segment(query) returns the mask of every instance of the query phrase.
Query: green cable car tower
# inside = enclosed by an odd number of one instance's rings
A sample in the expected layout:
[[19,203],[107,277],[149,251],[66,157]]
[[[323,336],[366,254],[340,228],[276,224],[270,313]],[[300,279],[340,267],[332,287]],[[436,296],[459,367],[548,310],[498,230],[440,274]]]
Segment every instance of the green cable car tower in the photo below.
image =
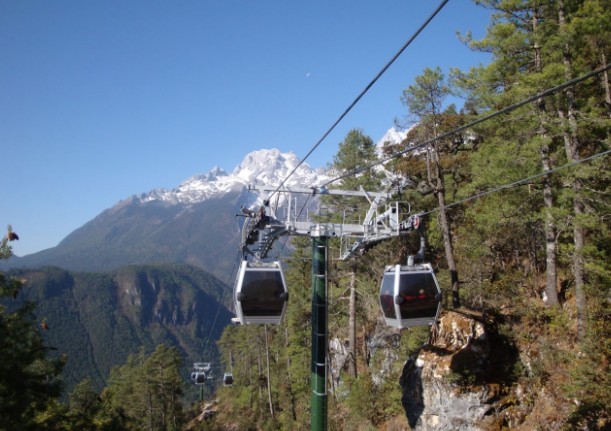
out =
[[[327,278],[328,262],[328,238],[340,238],[340,259],[345,260],[356,254],[362,254],[372,244],[413,231],[418,225],[418,215],[410,215],[409,205],[398,202],[389,203],[390,194],[377,192],[336,190],[309,188],[283,188],[279,190],[273,187],[261,186],[250,186],[249,191],[270,192],[283,198],[281,209],[271,207],[269,197],[258,211],[243,209],[245,220],[242,231],[241,251],[242,255],[242,276],[238,276],[234,291],[234,301],[237,317],[233,320],[242,324],[257,323],[280,323],[289,292],[276,262],[265,262],[275,240],[286,235],[309,236],[312,240],[312,304],[311,323],[312,327],[311,374],[311,431],[323,431],[327,429],[327,382],[328,282]],[[292,194],[329,195],[364,198],[370,203],[369,209],[360,223],[348,223],[345,219],[342,223],[322,222],[311,219],[309,213],[297,212]]]

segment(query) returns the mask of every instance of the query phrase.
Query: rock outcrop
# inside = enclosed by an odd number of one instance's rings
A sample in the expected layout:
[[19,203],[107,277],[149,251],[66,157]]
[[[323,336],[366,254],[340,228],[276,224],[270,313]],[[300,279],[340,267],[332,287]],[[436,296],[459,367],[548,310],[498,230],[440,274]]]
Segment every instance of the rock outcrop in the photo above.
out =
[[507,370],[512,368],[517,358],[517,353],[514,347],[497,334],[494,322],[484,316],[447,310],[441,317],[438,324],[433,330],[430,343],[421,349],[417,356],[409,358],[404,367],[401,382],[403,393],[402,401],[410,428],[424,431],[435,430],[481,430],[500,429],[497,402],[511,382],[507,380]]

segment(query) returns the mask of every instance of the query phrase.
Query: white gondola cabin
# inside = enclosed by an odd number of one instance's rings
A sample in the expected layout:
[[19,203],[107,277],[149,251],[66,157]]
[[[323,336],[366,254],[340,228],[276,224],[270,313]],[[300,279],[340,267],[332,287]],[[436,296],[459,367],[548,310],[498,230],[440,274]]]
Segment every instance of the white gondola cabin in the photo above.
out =
[[193,364],[193,368],[191,374],[191,380],[197,385],[201,385],[205,384],[207,380],[211,378],[211,363],[207,362],[197,362]]
[[428,262],[411,266],[404,266],[398,265],[386,267],[380,290],[380,304],[387,324],[397,328],[405,328],[415,326],[433,325],[436,321],[441,308],[441,292],[431,265]]
[[223,378],[223,382],[224,386],[232,386],[233,384],[233,374],[230,372],[225,372]]
[[279,261],[269,262],[254,262],[243,260],[241,264],[235,286],[234,297],[237,319],[242,324],[279,324],[284,313],[288,297],[288,293],[281,265]]

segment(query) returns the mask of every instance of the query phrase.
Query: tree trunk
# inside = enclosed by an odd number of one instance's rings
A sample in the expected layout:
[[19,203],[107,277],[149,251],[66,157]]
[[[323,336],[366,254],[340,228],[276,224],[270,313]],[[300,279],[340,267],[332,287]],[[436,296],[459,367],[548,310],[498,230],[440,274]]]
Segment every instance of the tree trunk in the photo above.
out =
[[253,359],[252,361],[252,357],[249,353],[249,357],[247,362],[248,366],[248,371],[249,383],[248,387],[252,389],[250,389],[250,393],[249,406],[251,411],[253,409],[254,397],[255,396],[254,391],[252,388],[256,386],[254,384],[253,386],[252,372],[253,366],[252,368]]
[[267,384],[268,401],[270,412],[272,419],[274,416],[274,411],[272,399],[271,385],[270,372],[270,359],[268,342],[267,325],[266,323],[264,326],[265,341],[266,357],[266,362]]
[[148,406],[149,426],[149,431],[153,431],[154,429],[153,406],[152,394],[150,390],[149,390],[147,394],[148,396],[147,402]]
[[[553,206],[553,196],[551,183],[549,178],[545,178],[543,184],[543,197],[545,212],[545,224],[544,228],[545,234],[546,262],[546,283],[544,300],[547,305],[554,306],[559,304],[556,286],[557,277],[556,268],[556,253],[557,249],[556,236],[556,227],[552,212]],[[545,143],[541,148],[541,164],[544,172],[548,172],[551,168],[551,164],[549,154],[549,145]]]
[[[573,224],[574,245],[573,258],[573,274],[575,282],[575,289],[577,309],[577,321],[578,337],[582,340],[585,335],[586,323],[586,298],[584,288],[584,265],[583,252],[585,231],[581,225],[581,217],[584,213],[584,207],[581,194],[582,184],[580,178],[575,178],[572,185],[574,193],[573,202],[574,219]],[[569,129],[565,128],[563,134],[565,150],[568,162],[574,162],[580,160],[579,150],[580,146],[575,104],[575,96],[573,87],[568,87],[565,91]],[[558,0],[558,14],[560,33],[564,36],[565,44],[563,48],[563,63],[566,81],[573,79],[573,71],[569,45],[566,34],[566,24],[564,16],[564,0]],[[559,110],[559,117],[564,121],[564,114]]]
[[[606,68],[601,75],[601,84],[604,90],[605,94],[605,99],[607,110],[608,116],[611,117],[611,90],[610,88],[608,71]],[[607,57],[604,49],[600,49],[600,54],[602,67],[607,65]]]
[[160,415],[160,422],[161,430],[165,431],[166,427],[167,403],[165,391],[164,372],[163,364],[161,359],[159,366],[159,381]]
[[[295,393],[292,386],[291,365],[291,356],[286,354],[287,358],[287,368],[288,386],[288,390],[290,397],[290,401],[291,413],[293,421],[297,421],[297,415],[295,407],[296,406]],[[288,349],[289,345],[288,326],[285,325],[285,351]]]
[[442,230],[444,246],[448,268],[450,272],[452,291],[452,305],[454,309],[460,307],[459,286],[458,274],[455,261],[453,255],[452,237],[451,236],[450,224],[447,217],[447,212],[445,206],[445,187],[443,177],[440,171],[438,164],[435,164],[437,173],[437,182],[436,193],[438,200],[440,215],[440,225]]
[[349,364],[348,368],[349,374],[355,378],[357,377],[356,348],[356,273],[354,269],[350,272],[350,288],[349,311],[349,347],[348,352]]
[[172,422],[173,430],[178,430],[179,428],[178,424],[177,405],[177,398],[178,388],[174,388],[171,395],[172,411]]
[[261,415],[263,415],[263,411],[262,406],[263,405],[262,398],[262,387],[261,389],[260,379],[262,375],[261,350],[260,346],[259,345],[258,352],[257,365],[258,369],[257,380],[257,384],[256,386],[258,390],[258,404],[259,410]]
[[[545,234],[546,262],[546,283],[544,300],[548,306],[554,306],[559,304],[556,286],[557,275],[556,264],[556,253],[557,249],[556,236],[556,227],[552,212],[554,205],[552,187],[551,182],[549,177],[545,177],[543,183],[543,197],[545,216],[545,224],[544,228]],[[542,141],[540,153],[541,166],[543,171],[547,172],[551,170],[550,149],[548,142],[548,138],[546,134],[545,119],[546,112],[544,99],[540,98],[536,102],[538,116],[540,120],[540,128],[538,133]],[[534,47],[535,63],[535,68],[536,72],[541,72],[542,68],[541,52],[539,44],[535,37]],[[538,14],[536,10],[533,16],[533,33],[537,33],[538,18]]]
[[[453,250],[450,224],[448,220],[445,204],[445,184],[440,164],[439,153],[437,148],[434,144],[431,149],[430,153],[427,153],[427,174],[431,185],[435,191],[434,193],[438,200],[439,209],[440,215],[439,219],[442,232],[446,259],[450,273],[452,294],[452,308],[460,308],[459,285],[458,274],[453,254]],[[437,137],[436,125],[434,127],[434,136]],[[433,175],[431,175],[431,164],[434,170]],[[432,176],[435,180],[435,184],[432,183]],[[432,158],[432,163],[429,163],[429,158]]]

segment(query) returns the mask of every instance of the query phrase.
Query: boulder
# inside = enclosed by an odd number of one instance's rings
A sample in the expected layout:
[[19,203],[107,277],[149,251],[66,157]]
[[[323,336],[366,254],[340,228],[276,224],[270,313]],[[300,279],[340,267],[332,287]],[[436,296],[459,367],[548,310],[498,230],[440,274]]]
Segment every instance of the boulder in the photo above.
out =
[[437,326],[433,327],[430,343],[423,347],[416,356],[411,357],[406,361],[401,378],[403,393],[402,401],[409,425],[413,429],[425,431],[460,430],[489,430],[495,428],[495,403],[500,397],[505,383],[494,374],[500,370],[498,359],[504,356],[508,362],[516,361],[513,354],[506,354],[507,346],[497,346],[491,343],[491,332],[495,326],[483,316],[471,313],[452,311],[446,311],[441,316]]

